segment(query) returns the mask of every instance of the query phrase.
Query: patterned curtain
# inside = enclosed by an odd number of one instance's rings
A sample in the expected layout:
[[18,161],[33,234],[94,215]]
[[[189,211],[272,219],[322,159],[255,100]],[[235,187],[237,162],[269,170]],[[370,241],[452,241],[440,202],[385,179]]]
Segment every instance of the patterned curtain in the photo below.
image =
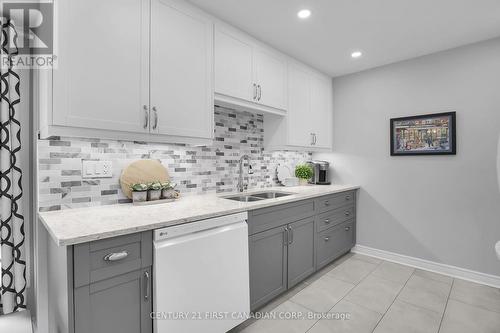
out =
[[1,24],[0,81],[0,223],[1,277],[0,302],[0,312],[6,314],[26,308],[25,296],[26,292],[26,273],[24,219],[22,212],[22,187],[21,183],[22,177],[19,155],[21,148],[21,126],[16,114],[16,109],[20,101],[20,76],[13,70],[12,60],[17,54],[17,34],[13,22],[9,21]]

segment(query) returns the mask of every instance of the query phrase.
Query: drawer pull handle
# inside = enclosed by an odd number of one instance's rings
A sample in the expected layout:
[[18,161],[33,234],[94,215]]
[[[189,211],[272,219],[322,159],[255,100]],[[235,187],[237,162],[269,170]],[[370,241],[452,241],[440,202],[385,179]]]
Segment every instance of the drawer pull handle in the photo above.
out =
[[329,206],[329,201],[328,200],[324,202],[325,206]]
[[149,297],[150,283],[150,275],[148,271],[144,272],[145,285],[144,290],[144,300],[147,301],[149,300],[150,296]]
[[108,254],[103,258],[105,262],[106,261],[112,262],[121,260],[125,259],[128,255],[128,252],[126,251],[121,251],[123,252],[111,253]]
[[330,237],[326,237],[325,236],[324,241],[326,241],[326,242],[330,240]]
[[351,196],[349,195],[345,197],[346,201],[349,201],[351,198]]
[[350,214],[350,212],[349,211],[345,211],[345,216],[349,216]]
[[329,224],[330,222],[330,220],[329,219],[325,219],[324,222],[325,224]]
[[345,231],[349,231],[351,227],[345,227]]

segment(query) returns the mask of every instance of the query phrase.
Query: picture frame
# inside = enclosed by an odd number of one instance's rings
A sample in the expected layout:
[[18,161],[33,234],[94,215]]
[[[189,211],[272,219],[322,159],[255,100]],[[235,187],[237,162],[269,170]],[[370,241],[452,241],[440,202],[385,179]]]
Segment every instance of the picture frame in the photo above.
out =
[[391,156],[441,155],[456,155],[456,112],[445,112],[443,113],[437,113],[395,118],[390,118],[390,152]]

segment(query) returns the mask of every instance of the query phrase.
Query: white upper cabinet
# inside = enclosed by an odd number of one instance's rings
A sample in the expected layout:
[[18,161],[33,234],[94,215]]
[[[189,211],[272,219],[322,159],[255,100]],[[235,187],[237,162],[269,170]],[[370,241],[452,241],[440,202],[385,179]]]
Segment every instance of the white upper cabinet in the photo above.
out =
[[52,77],[40,73],[35,74],[39,87],[35,95],[41,111],[41,137],[57,135],[148,141],[206,144],[213,138],[213,89],[214,71],[213,18],[182,0],[61,0],[55,3],[58,67],[52,70]]
[[286,82],[287,74],[287,64],[286,60],[279,56],[256,48],[254,51],[254,81],[257,86],[256,95],[257,103],[279,109],[286,110],[287,102],[286,104],[287,92]]
[[210,144],[213,138],[214,116],[214,104],[264,114],[264,140],[267,149],[328,150],[332,145],[332,84],[330,78],[260,42],[247,34],[211,16],[184,0],[56,0],[54,4],[55,32],[55,54],[59,63],[52,71],[34,71],[34,103],[40,111],[40,137],[61,136],[93,137],[126,140],[204,144]]
[[151,97],[151,132],[166,135],[206,138],[213,138],[213,111],[214,107],[213,94],[213,22],[202,13],[185,6],[182,2],[174,0],[152,0],[151,35],[151,85],[150,89]]
[[260,45],[248,36],[238,32],[233,29],[222,24],[217,24],[215,38],[215,97],[218,101],[247,109],[282,114],[286,113],[287,103],[287,88],[286,84],[287,72],[287,59],[279,53],[267,47]]
[[275,117],[266,117],[264,121],[265,144],[268,149],[298,149],[312,151],[323,151],[332,149],[332,130],[333,126],[332,117],[332,102],[333,94],[331,78],[321,74],[308,67],[291,60],[288,65],[288,110],[286,120]]
[[312,120],[310,114],[309,114],[311,102],[309,88],[310,90],[310,73],[305,69],[296,65],[290,64],[288,74],[288,95],[289,97],[287,118],[288,130],[287,136],[288,140],[287,144],[294,146],[305,146],[313,144],[312,129]]
[[[149,0],[63,0],[57,2],[57,47],[58,66],[53,72],[53,93],[52,118],[50,125],[143,133],[148,132],[146,113],[149,102],[148,84],[149,80]],[[136,22],[133,28],[130,22]]]
[[252,46],[243,39],[220,30],[216,30],[215,39],[215,91],[220,94],[252,102],[255,97],[255,91],[252,85],[253,79],[252,56]]
[[309,112],[311,121],[311,133],[313,134],[314,146],[320,148],[332,148],[333,108],[332,102],[333,96],[332,79],[319,74],[312,74],[310,82],[310,97],[311,103]]

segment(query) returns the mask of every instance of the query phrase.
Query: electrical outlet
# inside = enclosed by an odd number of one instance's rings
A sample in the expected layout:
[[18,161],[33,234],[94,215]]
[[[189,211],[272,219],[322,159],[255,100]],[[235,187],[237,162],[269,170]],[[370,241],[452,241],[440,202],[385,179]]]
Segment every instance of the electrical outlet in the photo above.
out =
[[86,160],[82,160],[82,173],[83,171],[82,178],[109,178],[113,176],[112,170],[113,166],[111,161],[106,161]]

